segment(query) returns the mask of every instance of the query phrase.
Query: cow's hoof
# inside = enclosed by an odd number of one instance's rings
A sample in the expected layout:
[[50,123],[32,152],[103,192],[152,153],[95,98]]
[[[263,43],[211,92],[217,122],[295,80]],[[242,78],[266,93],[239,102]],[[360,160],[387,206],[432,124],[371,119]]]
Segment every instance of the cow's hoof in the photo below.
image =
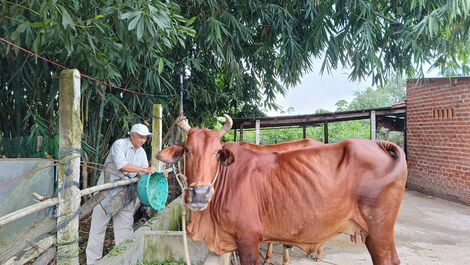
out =
[[316,256],[312,256],[314,255],[307,254],[307,256],[306,254],[307,258],[311,259],[316,262],[320,261],[318,260],[320,259]]

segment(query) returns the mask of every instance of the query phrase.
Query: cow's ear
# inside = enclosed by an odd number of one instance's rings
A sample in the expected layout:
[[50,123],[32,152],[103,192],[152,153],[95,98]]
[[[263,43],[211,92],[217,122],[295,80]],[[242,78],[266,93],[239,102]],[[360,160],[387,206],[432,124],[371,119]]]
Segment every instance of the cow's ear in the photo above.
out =
[[233,153],[229,150],[227,148],[223,147],[219,152],[219,158],[223,166],[228,166],[233,163],[235,159]]
[[180,160],[181,160],[182,157],[184,153],[184,145],[182,144],[175,144],[170,146],[159,152],[156,156],[157,159],[166,163],[174,163]]

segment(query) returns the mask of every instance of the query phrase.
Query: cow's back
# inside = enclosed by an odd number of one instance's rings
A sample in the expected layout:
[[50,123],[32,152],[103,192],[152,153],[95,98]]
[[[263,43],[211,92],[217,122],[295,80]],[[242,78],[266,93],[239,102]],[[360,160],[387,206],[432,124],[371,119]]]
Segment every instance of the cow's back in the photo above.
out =
[[303,139],[299,140],[291,141],[281,143],[265,145],[260,145],[254,144],[247,142],[240,142],[239,145],[244,148],[257,151],[264,152],[274,152],[292,150],[307,147],[319,145],[323,145],[323,143],[319,141],[312,139]]

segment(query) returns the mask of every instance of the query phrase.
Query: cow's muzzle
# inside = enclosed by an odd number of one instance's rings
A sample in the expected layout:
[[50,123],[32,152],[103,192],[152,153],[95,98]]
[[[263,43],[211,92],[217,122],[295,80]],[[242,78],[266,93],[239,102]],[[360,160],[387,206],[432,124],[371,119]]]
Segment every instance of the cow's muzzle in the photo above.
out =
[[212,187],[209,185],[202,185],[200,186],[192,186],[190,189],[191,197],[191,201],[188,203],[188,207],[192,210],[203,210],[206,208],[213,191]]

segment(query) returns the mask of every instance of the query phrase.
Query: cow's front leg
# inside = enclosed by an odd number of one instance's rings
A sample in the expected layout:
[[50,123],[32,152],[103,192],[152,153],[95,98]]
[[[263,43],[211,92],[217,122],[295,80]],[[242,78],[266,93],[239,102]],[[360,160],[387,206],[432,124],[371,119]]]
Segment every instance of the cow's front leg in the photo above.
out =
[[236,240],[238,252],[241,260],[241,264],[244,265],[258,265],[259,263],[259,245],[261,241],[258,236],[251,235],[249,236],[245,236],[237,237]]

